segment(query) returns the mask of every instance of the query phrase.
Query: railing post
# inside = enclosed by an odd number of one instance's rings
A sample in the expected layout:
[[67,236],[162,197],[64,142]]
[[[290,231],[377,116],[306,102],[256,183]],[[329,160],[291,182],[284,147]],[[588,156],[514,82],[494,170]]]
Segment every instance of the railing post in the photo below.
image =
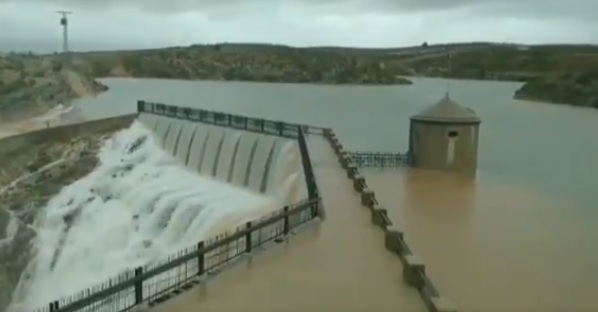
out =
[[142,112],[144,107],[144,101],[142,100],[138,100],[137,103],[137,112]]
[[244,129],[248,129],[248,118],[246,117],[244,117]]
[[313,199],[317,197],[315,186],[313,183],[312,179],[314,179],[313,170],[311,166],[311,162],[307,148],[307,146],[303,132],[301,129],[299,129],[298,138],[299,149],[305,177],[307,190],[309,199]]
[[312,203],[311,206],[311,215],[312,219],[317,217],[318,215],[319,201],[315,203]]
[[283,132],[283,127],[284,123],[282,122],[277,122],[277,128],[279,129],[277,129],[279,133],[280,136],[282,136]]
[[261,132],[264,132],[264,121],[262,118],[260,121],[260,128]]
[[135,305],[140,305],[143,301],[143,280],[140,278],[143,272],[143,271],[142,267],[136,267],[134,273],[136,280],[134,288],[135,288]]
[[284,219],[283,228],[283,232],[286,237],[289,234],[290,230],[290,217],[288,213],[289,211],[289,206],[285,206],[283,209],[283,213],[285,214],[283,221]]
[[251,253],[253,245],[252,242],[252,232],[251,230],[252,226],[252,222],[250,221],[246,223],[246,229],[248,230],[246,236],[246,253]]
[[227,116],[228,116],[228,126],[231,126],[232,124],[232,117],[229,113]]
[[54,302],[50,302],[49,307],[49,311],[52,312],[57,311],[59,308],[59,301],[52,301]]
[[199,253],[198,258],[198,271],[197,275],[200,276],[204,274],[205,272],[205,254],[203,251],[206,242],[202,241],[198,243],[197,248]]

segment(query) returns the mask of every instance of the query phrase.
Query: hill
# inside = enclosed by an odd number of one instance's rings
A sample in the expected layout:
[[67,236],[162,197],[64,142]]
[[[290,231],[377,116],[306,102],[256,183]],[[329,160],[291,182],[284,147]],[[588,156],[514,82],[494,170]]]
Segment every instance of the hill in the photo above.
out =
[[546,45],[528,46],[482,42],[427,45],[399,48],[308,47],[298,48],[282,45],[247,43],[231,43],[130,51],[106,51],[74,53],[67,69],[59,55],[40,57],[24,56],[0,59],[0,116],[8,120],[43,112],[59,103],[67,102],[73,98],[99,92],[105,89],[95,82],[91,77],[125,77],[199,80],[246,81],[286,83],[397,85],[412,84],[405,76],[442,77],[465,79],[521,81],[526,83],[516,94],[516,98],[586,106],[590,106],[597,93],[592,83],[578,83],[577,77],[589,77],[598,70],[598,46],[588,45]]
[[552,76],[545,76],[534,79],[523,85],[515,94],[515,98],[525,100],[531,100],[555,103],[560,104],[568,104],[577,106],[598,108],[598,70],[590,71],[589,70],[576,73],[568,73]]
[[387,62],[384,57],[361,54],[347,54],[271,45],[228,44],[224,45],[206,46],[196,45],[185,48],[171,48],[156,50],[151,50],[91,53],[80,54],[75,64],[88,73],[97,77],[120,76],[144,78],[148,77],[157,78],[200,80],[247,81],[289,83],[348,84],[399,85],[412,83],[401,76],[408,73],[401,68]]
[[[79,69],[97,77],[119,76],[123,77],[253,81],[292,83],[355,84],[370,84],[383,85],[412,83],[405,76],[442,77],[462,79],[521,81],[526,83],[515,97],[523,99],[587,106],[596,95],[593,87],[579,85],[575,80],[554,77],[586,77],[598,69],[598,45],[542,45],[530,46],[482,42],[429,45],[403,48],[384,48],[318,47],[296,48],[290,46],[246,43],[238,43],[211,45],[198,45],[150,50],[82,53],[77,56]],[[541,92],[550,80],[551,92]]]
[[0,55],[0,120],[4,123],[25,119],[34,116],[42,115],[59,105],[68,105],[74,98],[91,96],[108,89],[97,82],[90,76],[83,74],[65,66],[57,60],[48,58],[29,55]]
[[597,107],[598,91],[597,81],[598,75],[598,46],[592,45],[548,45],[528,46],[489,44],[485,45],[433,48],[421,49],[413,53],[404,53],[398,57],[403,60],[402,67],[411,72],[416,76],[437,77],[445,77],[461,79],[494,80],[521,81],[526,83],[514,94],[514,98],[529,100],[590,107]]

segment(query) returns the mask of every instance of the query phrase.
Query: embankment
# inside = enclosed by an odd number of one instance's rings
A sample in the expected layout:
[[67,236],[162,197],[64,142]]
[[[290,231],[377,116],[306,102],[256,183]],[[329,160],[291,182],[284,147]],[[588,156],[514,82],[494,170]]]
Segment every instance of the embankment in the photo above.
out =
[[99,93],[105,91],[107,87],[95,81],[93,77],[82,72],[71,66],[66,66],[63,62],[47,57],[20,55],[13,55],[9,56],[0,56],[0,119],[3,123],[20,121],[45,114],[57,106],[62,104],[68,106],[73,99],[94,96]]

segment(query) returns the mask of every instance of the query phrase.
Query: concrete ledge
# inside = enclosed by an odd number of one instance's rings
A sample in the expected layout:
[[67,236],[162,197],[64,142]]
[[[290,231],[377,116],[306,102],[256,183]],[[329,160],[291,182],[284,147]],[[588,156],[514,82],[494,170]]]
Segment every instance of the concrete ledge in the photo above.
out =
[[351,179],[353,179],[355,175],[356,175],[359,173],[357,165],[350,163],[352,164],[348,164],[346,171],[347,171],[347,177]]
[[340,151],[343,151],[343,146],[340,142],[336,135],[332,134],[330,137],[330,142],[336,154],[338,155]]
[[344,151],[344,148],[342,144],[337,141],[335,146],[335,150],[337,155],[340,155],[341,152]]
[[353,186],[355,191],[361,192],[366,187],[365,178],[360,174],[355,174],[353,178]]
[[403,247],[401,243],[404,238],[404,233],[393,226],[388,226],[385,231],[385,245],[386,249],[398,255],[403,255]]
[[338,155],[338,159],[343,169],[347,169],[349,164],[351,163],[351,159],[349,157],[347,152],[345,151],[341,151]]
[[386,208],[382,208],[378,206],[375,206],[371,211],[371,222],[375,225],[385,230],[387,226],[390,226],[389,218],[388,217]]
[[349,167],[353,165],[355,168],[359,168],[357,166],[349,156],[345,154],[344,156],[343,154],[344,160],[345,161],[341,162],[341,165],[344,170],[348,170]]
[[373,191],[368,188],[364,188],[366,189],[362,190],[361,197],[361,204],[367,207],[372,208],[375,202],[375,195],[374,191]]
[[405,260],[403,264],[403,277],[405,281],[408,285],[419,289],[423,286],[424,282],[420,276],[420,272],[425,273],[425,265],[422,260],[418,257],[414,255],[406,255],[404,258]]

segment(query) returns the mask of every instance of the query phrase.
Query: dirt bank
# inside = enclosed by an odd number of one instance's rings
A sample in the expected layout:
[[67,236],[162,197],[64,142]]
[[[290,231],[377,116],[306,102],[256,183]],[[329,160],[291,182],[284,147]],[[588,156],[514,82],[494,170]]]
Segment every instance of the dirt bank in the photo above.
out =
[[[72,100],[77,98],[94,96],[100,92],[107,90],[107,87],[97,82],[90,76],[75,70],[56,59],[51,59],[43,57],[24,55],[9,55],[0,57],[0,123],[12,123],[43,115],[59,105],[66,107],[70,105]],[[0,132],[10,132],[5,126]]]

